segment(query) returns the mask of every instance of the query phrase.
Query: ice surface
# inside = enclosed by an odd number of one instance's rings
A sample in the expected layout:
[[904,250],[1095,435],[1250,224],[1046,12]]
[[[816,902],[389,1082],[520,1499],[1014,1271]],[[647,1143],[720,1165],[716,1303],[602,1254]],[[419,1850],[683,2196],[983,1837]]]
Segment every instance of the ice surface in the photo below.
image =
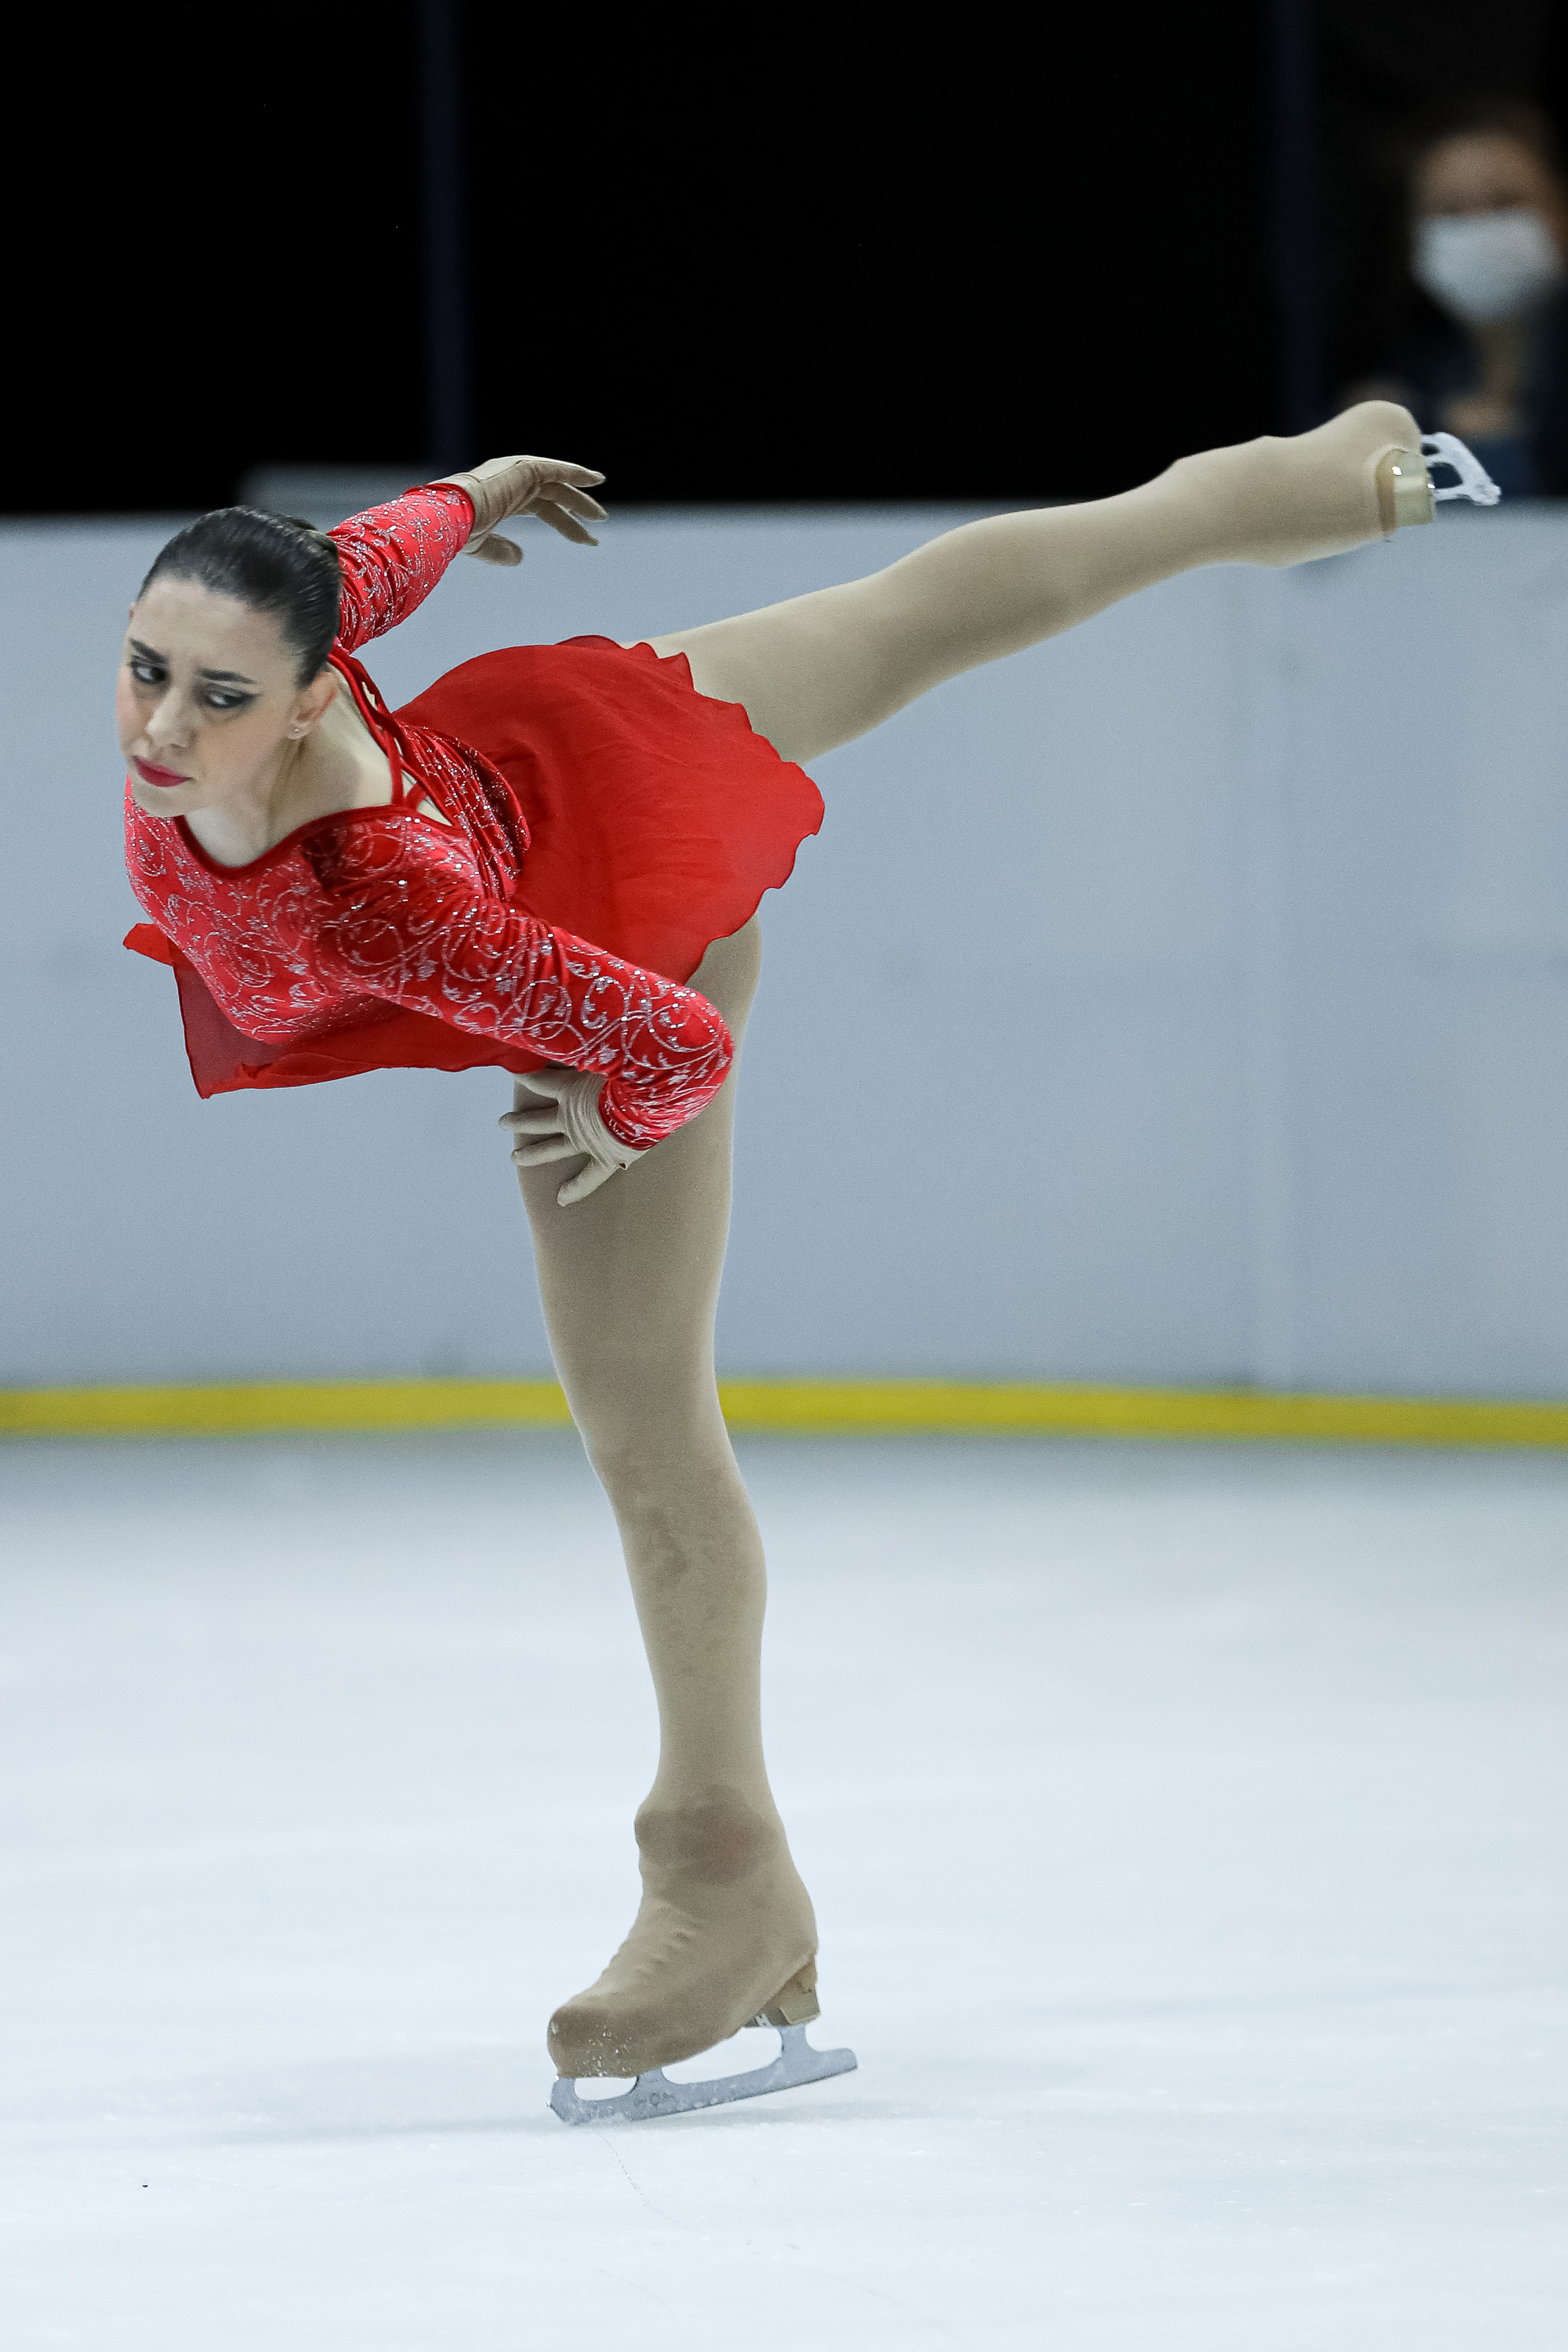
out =
[[635,1905],[629,1815],[651,1769],[653,1717],[607,1515],[570,1439],[14,1448],[3,1454],[4,1994],[6,2352],[528,2352],[552,2347],[784,2352],[1024,2346],[1058,2352],[1529,2352],[1568,2336],[1564,2026],[1568,1463],[1026,1444],[754,1444],[746,1454],[773,1561],[768,1696],[776,1782],[824,1929],[822,2042],[857,2048],[858,2074],[672,2123],[568,2131],[548,2112],[544,2018],[608,1957]]

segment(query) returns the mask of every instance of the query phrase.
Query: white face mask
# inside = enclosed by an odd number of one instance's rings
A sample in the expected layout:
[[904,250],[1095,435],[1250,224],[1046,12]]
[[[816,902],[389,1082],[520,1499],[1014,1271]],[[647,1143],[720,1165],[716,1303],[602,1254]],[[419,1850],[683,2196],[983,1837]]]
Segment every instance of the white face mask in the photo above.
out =
[[1564,266],[1545,220],[1532,210],[1510,209],[1479,214],[1426,217],[1416,224],[1411,266],[1416,283],[1440,306],[1466,324],[1481,325],[1516,317],[1529,310],[1563,280]]

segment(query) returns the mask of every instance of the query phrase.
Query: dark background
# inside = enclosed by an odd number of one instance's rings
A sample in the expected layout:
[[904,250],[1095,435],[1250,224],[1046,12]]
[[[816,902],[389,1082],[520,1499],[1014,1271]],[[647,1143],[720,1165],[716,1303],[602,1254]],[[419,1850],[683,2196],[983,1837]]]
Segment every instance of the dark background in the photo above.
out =
[[1538,0],[1219,0],[1198,10],[812,19],[789,13],[648,23],[403,0],[368,14],[285,6],[235,22],[179,6],[110,30],[80,22],[41,36],[9,152],[12,449],[3,496],[8,512],[181,510],[226,502],[252,467],[270,462],[406,466],[413,476],[521,446],[600,466],[616,503],[1080,497],[1127,486],[1184,449],[1310,424],[1384,357],[1402,296],[1398,192],[1384,158],[1388,127],[1435,98],[1493,89],[1536,96],[1563,121],[1568,64],[1560,9]]

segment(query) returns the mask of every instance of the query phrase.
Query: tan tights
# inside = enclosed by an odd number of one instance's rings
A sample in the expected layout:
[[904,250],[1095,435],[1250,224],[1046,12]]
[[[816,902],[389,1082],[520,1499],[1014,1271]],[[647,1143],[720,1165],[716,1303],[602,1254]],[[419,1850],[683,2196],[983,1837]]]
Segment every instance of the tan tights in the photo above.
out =
[[[596,1985],[555,2013],[549,2045],[563,2074],[631,2074],[707,2048],[771,2005],[780,2017],[811,2013],[816,1929],[767,1783],[760,1725],[760,1648],[766,1584],[761,1541],[717,1403],[712,1331],[729,1220],[734,1073],[710,1108],[623,1175],[564,1211],[555,1197],[570,1162],[521,1171],[552,1348],[574,1419],[616,1514],[659,1706],[658,1774],[637,1821],[645,1895],[632,1932]],[[1297,561],[1379,535],[1375,464],[1390,445],[1415,446],[1415,426],[1404,410],[1372,403],[1294,442],[1261,442],[1184,461],[1144,488],[1091,505],[1010,515],[953,531],[870,579],[653,642],[660,653],[687,652],[698,690],[740,703],[784,756],[805,759],[861,732],[942,678],[1058,632],[1135,589],[1197,563],[1226,560]],[[709,949],[692,983],[726,1014],[739,1043],[761,969],[756,922]]]
[[650,642],[658,653],[686,652],[699,691],[744,705],[753,724],[786,758],[806,761],[855,738],[946,678],[1049,638],[1139,589],[1199,564],[1244,561],[1282,565],[1350,549],[1392,527],[1392,505],[1380,502],[1377,463],[1389,449],[1419,447],[1418,430],[1407,411],[1388,402],[1363,403],[1312,433],[1289,440],[1268,438],[1182,459],[1150,484],[1104,500],[999,516],[950,531],[871,577]]
[[[713,2045],[775,2000],[798,1978],[800,1994],[815,1980],[816,1928],[809,1900],[791,1861],[765,1771],[761,1733],[760,1659],[766,1580],[761,1538],[719,1409],[713,1358],[714,1320],[729,1221],[735,1070],[708,1110],[624,1174],[566,1211],[556,1205],[563,1163],[518,1171],[532,1229],[542,1302],[562,1382],[591,1460],[616,1512],[659,1708],[658,1773],[637,1821],[645,1895],[632,1935],[593,1990],[563,2007],[551,2022],[550,2047],[563,2074],[632,2074]],[[756,921],[707,950],[692,983],[723,1012],[740,1045],[761,967],[760,927]]]

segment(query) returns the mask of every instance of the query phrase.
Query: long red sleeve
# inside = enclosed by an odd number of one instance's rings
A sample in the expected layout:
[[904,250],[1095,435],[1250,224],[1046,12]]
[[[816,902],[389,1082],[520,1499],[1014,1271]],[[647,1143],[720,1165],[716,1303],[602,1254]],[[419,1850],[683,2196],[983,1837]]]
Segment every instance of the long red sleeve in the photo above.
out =
[[321,980],[339,997],[375,997],[556,1063],[605,1075],[600,1113],[618,1139],[640,1150],[659,1140],[703,1108],[721,1084],[734,1055],[729,1027],[704,997],[482,894],[460,877],[432,868],[426,826],[426,856],[413,866],[386,828],[355,827],[318,835],[306,848],[327,900],[311,930],[311,961]]
[[342,579],[338,646],[350,653],[405,620],[430,593],[468,538],[474,511],[467,493],[453,484],[436,484],[414,489],[393,500],[349,518],[329,533],[337,547]]

